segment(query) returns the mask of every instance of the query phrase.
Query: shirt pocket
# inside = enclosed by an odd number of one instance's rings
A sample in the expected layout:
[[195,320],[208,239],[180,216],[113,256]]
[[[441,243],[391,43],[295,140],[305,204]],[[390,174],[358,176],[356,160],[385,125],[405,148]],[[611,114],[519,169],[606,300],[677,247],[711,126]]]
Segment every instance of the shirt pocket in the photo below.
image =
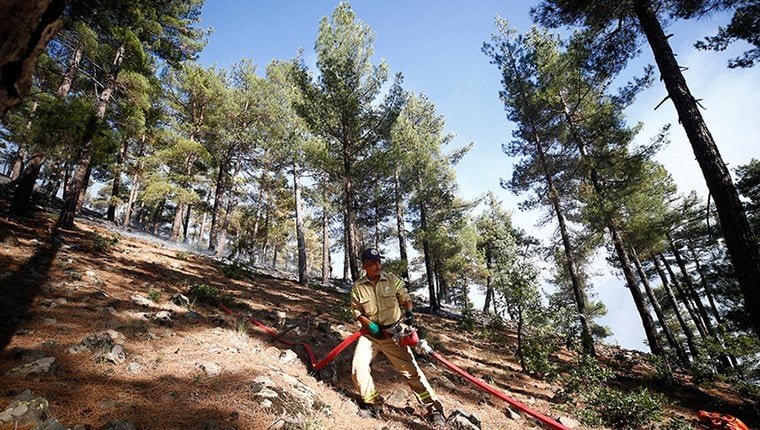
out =
[[395,310],[399,306],[395,290],[390,289],[387,291],[382,291],[379,295],[378,299],[379,303],[380,311],[384,313],[393,314]]
[[370,318],[370,319],[376,315],[378,311],[377,307],[374,302],[374,301],[368,298],[360,299],[358,303],[362,310],[364,315]]

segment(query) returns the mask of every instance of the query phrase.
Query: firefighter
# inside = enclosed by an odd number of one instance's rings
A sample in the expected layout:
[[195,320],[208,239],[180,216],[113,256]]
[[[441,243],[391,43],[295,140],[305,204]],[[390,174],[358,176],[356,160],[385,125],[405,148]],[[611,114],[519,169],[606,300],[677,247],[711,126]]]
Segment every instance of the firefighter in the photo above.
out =
[[412,325],[414,321],[413,304],[402,280],[393,274],[382,271],[381,255],[376,248],[368,248],[361,253],[362,266],[366,274],[354,283],[351,293],[351,308],[355,319],[371,333],[361,336],[357,342],[352,363],[352,379],[361,397],[359,414],[364,417],[378,417],[382,412],[383,402],[377,391],[372,378],[370,364],[378,352],[382,352],[396,369],[406,380],[418,400],[427,410],[427,418],[434,426],[439,427],[445,424],[445,420],[442,405],[418,365],[409,347],[396,344],[384,331],[404,318],[407,324]]

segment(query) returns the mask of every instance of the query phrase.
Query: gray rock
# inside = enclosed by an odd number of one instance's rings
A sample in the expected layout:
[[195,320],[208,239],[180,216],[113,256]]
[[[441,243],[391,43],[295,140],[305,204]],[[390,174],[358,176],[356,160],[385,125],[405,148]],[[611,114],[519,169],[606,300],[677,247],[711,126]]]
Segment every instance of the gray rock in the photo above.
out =
[[151,307],[153,303],[147,298],[139,295],[132,295],[131,297],[130,295],[130,300],[134,303],[140,306],[147,307]]
[[558,418],[558,422],[569,428],[573,429],[579,427],[580,423],[576,420],[572,418],[566,416],[562,416]]
[[476,415],[472,414],[459,410],[454,410],[449,416],[447,420],[448,425],[451,429],[460,430],[481,430],[481,421]]
[[284,363],[288,363],[293,361],[298,358],[297,354],[293,351],[289,349],[281,352],[279,356],[279,360]]
[[177,305],[180,306],[184,306],[189,305],[190,301],[188,297],[180,293],[177,293],[172,296],[172,302]]
[[142,365],[139,363],[135,362],[131,362],[127,367],[127,371],[130,373],[135,374],[139,373],[142,369]]
[[173,322],[171,317],[171,313],[168,311],[159,311],[153,316],[152,321],[157,324],[163,326],[169,327],[173,326]]
[[519,420],[522,418],[520,414],[512,409],[508,407],[506,407],[504,411],[505,416],[510,419],[513,420]]
[[49,404],[47,400],[41,397],[37,397],[33,396],[30,390],[26,390],[18,395],[12,403],[2,412],[0,412],[0,423],[12,423],[16,427],[45,422],[49,417]]
[[222,372],[221,366],[212,362],[207,363],[202,363],[197,366],[208,376],[212,377],[220,375]]
[[50,418],[45,421],[39,424],[32,429],[35,430],[67,430],[67,428],[58,422],[58,420],[54,418]]
[[123,363],[126,359],[126,352],[123,346],[119,344],[115,344],[108,353],[103,356],[105,360],[114,364],[119,364]]
[[108,423],[102,430],[137,430],[135,425],[131,422],[126,420],[121,420],[117,421],[113,421]]
[[13,374],[23,376],[32,375],[30,374],[46,373],[50,371],[52,365],[55,361],[55,357],[50,356],[38,359],[33,362],[24,364],[24,365],[11,369],[7,374]]

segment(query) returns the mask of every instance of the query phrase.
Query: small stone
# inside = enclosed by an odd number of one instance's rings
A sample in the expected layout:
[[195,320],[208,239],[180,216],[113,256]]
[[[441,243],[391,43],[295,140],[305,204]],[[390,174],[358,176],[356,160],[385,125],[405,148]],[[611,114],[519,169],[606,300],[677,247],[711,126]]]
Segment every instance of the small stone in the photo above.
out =
[[508,407],[506,407],[504,411],[505,416],[510,419],[513,420],[517,420],[521,419],[521,415],[519,413]]
[[173,322],[171,318],[171,313],[168,311],[159,311],[152,318],[153,322],[159,325],[170,327],[173,326]]
[[198,366],[207,376],[212,377],[220,375],[222,372],[221,366],[215,363],[203,363]]
[[124,362],[126,358],[126,353],[124,348],[121,344],[117,344],[113,346],[108,354],[106,354],[104,358],[108,361],[114,364],[120,364]]
[[173,303],[179,306],[183,306],[187,305],[191,302],[190,301],[188,297],[180,293],[177,293],[172,296],[172,299]]
[[135,362],[131,362],[127,367],[127,371],[130,373],[135,374],[139,373],[142,369],[142,365],[139,363]]
[[293,361],[298,358],[297,354],[293,351],[289,349],[281,352],[279,356],[279,360],[284,363],[288,363]]
[[558,422],[569,428],[573,429],[579,427],[580,423],[576,420],[572,418],[566,416],[562,416],[558,418]]
[[139,295],[132,295],[131,297],[130,295],[130,300],[134,303],[140,306],[146,307],[150,307],[152,306],[152,302],[147,298]]

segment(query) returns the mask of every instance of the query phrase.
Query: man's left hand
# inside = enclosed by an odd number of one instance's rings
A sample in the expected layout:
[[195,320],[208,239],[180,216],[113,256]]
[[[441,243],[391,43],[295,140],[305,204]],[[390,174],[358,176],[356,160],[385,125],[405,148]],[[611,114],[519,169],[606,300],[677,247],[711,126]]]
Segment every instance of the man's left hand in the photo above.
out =
[[404,323],[408,325],[414,325],[415,321],[415,318],[412,309],[406,309],[405,314]]

